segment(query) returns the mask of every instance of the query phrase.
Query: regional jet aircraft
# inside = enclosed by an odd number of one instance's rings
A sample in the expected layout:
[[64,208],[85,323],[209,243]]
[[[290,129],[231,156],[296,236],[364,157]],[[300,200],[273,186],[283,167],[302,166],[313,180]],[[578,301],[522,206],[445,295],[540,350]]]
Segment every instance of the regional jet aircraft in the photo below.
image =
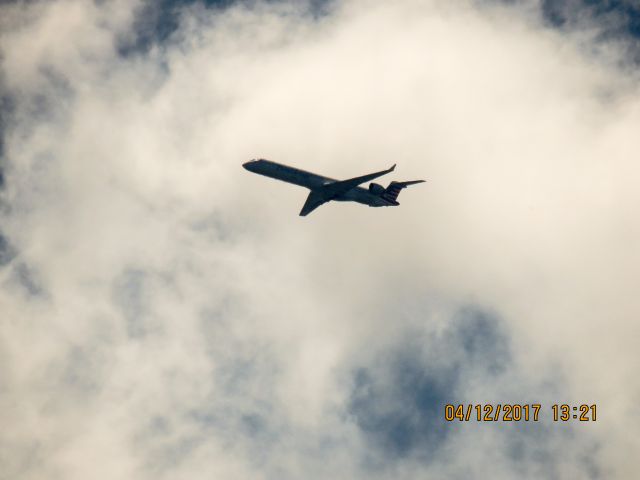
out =
[[410,185],[424,182],[424,180],[419,180],[400,182],[392,181],[386,188],[381,185],[372,182],[367,188],[363,188],[358,185],[391,172],[395,169],[395,165],[388,169],[362,176],[340,181],[319,175],[264,159],[259,159],[244,163],[243,167],[252,172],[308,188],[310,192],[300,214],[304,217],[323,204],[331,200],[340,201],[353,201],[374,207],[391,206],[398,206],[397,198],[401,190]]

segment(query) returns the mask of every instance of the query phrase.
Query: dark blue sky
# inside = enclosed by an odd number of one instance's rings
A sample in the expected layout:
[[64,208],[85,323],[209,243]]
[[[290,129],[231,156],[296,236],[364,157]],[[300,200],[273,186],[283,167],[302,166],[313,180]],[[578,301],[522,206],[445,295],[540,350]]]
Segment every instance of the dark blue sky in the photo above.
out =
[[[554,28],[572,28],[588,19],[603,28],[603,37],[608,38],[630,37],[640,39],[640,5],[637,1],[625,0],[542,0],[542,14],[550,26]],[[163,41],[177,28],[178,22],[176,13],[182,6],[200,3],[212,9],[224,9],[234,4],[247,4],[256,3],[245,0],[161,0],[157,2],[151,2],[140,17],[138,27],[139,32],[137,47],[144,47],[155,41]],[[309,0],[309,7],[310,13],[317,15],[327,11],[332,1],[328,0]],[[508,4],[514,4],[526,3],[521,0],[496,0]],[[280,0],[264,0],[270,3],[275,3]]]
[[[165,41],[177,28],[179,23],[178,13],[181,7],[197,4],[201,4],[210,9],[223,10],[235,4],[251,5],[258,2],[243,0],[161,0],[157,2],[148,2],[147,6],[140,14],[137,24],[137,35],[135,41],[131,44],[123,44],[120,48],[123,54],[146,50],[152,43]],[[310,15],[322,15],[330,1],[326,0],[308,0]],[[263,0],[267,3],[276,3],[280,0]]]
[[629,35],[640,39],[640,3],[627,0],[578,0],[574,1],[544,0],[542,6],[545,17],[552,25],[560,27],[575,23],[586,15],[602,26],[611,35]]

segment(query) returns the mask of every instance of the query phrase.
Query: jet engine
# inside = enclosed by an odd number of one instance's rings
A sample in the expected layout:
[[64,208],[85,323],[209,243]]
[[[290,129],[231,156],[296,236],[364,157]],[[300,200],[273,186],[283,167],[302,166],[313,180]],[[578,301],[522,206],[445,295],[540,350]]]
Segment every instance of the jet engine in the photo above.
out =
[[386,189],[381,185],[372,182],[371,184],[370,182],[369,189],[370,193],[377,195],[380,195],[385,192]]

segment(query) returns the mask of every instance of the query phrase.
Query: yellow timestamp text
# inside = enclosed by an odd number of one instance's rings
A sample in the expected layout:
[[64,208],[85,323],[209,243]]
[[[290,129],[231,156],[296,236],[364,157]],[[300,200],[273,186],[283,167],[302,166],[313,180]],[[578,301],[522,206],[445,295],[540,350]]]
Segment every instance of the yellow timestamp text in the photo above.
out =
[[586,404],[574,405],[574,406],[567,404],[554,404],[552,406],[553,420],[566,422],[572,420],[577,420],[582,422],[595,421],[597,417],[596,406],[595,404],[590,405]]
[[[446,404],[444,410],[444,417],[446,421],[506,422],[539,421],[543,410],[542,405],[537,403],[525,404]],[[596,404],[582,404],[573,406],[568,404],[553,404],[551,408],[552,418],[554,422],[566,422],[572,420],[584,422],[596,421]]]
[[517,421],[538,421],[541,408],[541,404],[460,404],[456,405],[448,404],[445,407],[445,421],[468,421],[475,420],[479,422],[493,422],[502,421],[506,422]]

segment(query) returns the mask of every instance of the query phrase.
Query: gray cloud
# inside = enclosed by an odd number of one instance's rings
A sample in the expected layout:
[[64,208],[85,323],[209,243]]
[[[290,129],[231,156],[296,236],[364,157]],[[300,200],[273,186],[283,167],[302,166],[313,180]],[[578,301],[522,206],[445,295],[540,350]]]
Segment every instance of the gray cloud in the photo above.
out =
[[429,335],[419,332],[413,332],[389,352],[378,356],[373,368],[359,368],[354,375],[354,390],[351,402],[351,411],[360,427],[380,448],[380,453],[397,457],[403,457],[416,453],[428,461],[433,459],[440,453],[439,448],[453,430],[444,419],[443,413],[445,404],[458,404],[457,400],[465,397],[459,390],[465,382],[460,378],[478,368],[483,377],[494,375],[509,361],[509,355],[493,321],[480,312],[468,311],[459,318],[440,335]]
[[[570,468],[581,478],[600,478],[600,444],[592,435],[577,431],[571,425],[559,430],[550,420],[548,411],[543,410],[539,423],[474,423],[473,427],[456,422],[450,423],[444,420],[444,406],[472,403],[480,398],[489,403],[527,403],[527,398],[536,398],[547,406],[558,394],[564,379],[557,371],[536,375],[523,371],[510,353],[510,343],[501,321],[482,309],[466,307],[454,315],[443,331],[411,331],[403,338],[380,351],[373,351],[367,365],[355,370],[349,411],[369,445],[363,464],[371,474],[382,471],[388,473],[403,463],[410,461],[465,478],[485,478],[487,471],[500,478],[516,474],[524,478],[564,478]],[[468,449],[468,443],[478,432],[482,436],[473,440],[485,443],[482,452],[494,451],[491,458],[476,459],[468,463],[459,459],[460,452]],[[572,444],[571,448],[562,445]]]
[[[550,27],[560,29],[565,33],[588,37],[589,41],[585,43],[585,53],[600,56],[601,61],[612,60],[617,61],[621,66],[632,69],[636,68],[640,59],[640,8],[637,2],[625,0],[615,0],[607,2],[595,2],[587,0],[558,1],[554,0],[546,0],[538,2],[542,17]],[[617,46],[612,50],[611,45]]]

